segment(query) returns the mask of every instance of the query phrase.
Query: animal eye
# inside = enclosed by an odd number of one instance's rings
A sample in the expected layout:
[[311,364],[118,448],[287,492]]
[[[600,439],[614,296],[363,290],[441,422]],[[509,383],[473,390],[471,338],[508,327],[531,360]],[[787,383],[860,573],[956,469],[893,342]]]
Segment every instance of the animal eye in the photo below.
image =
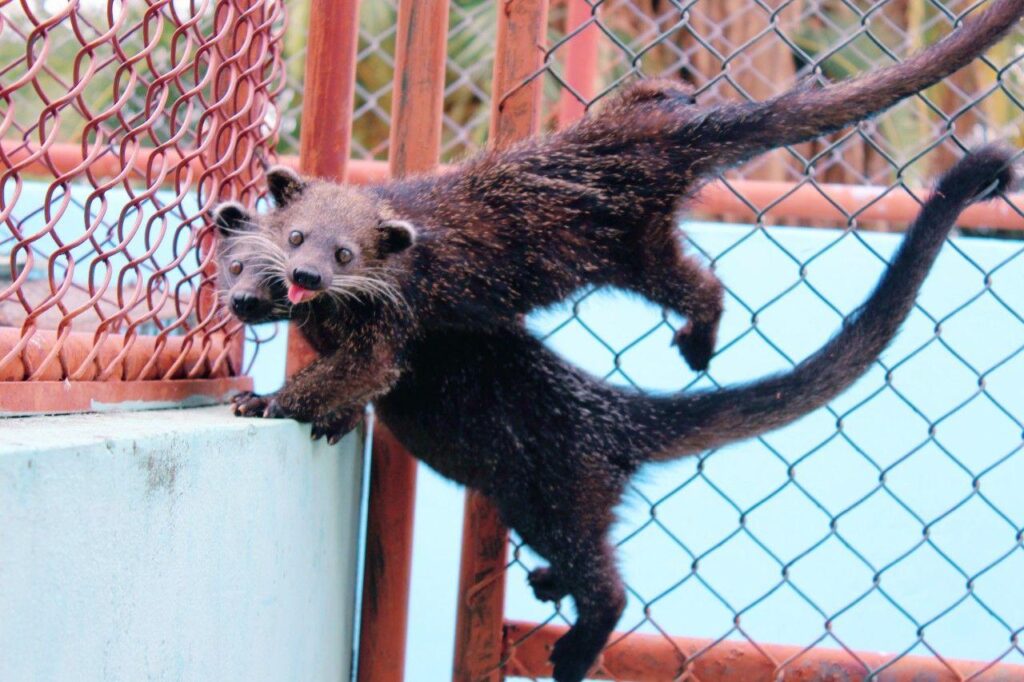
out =
[[229,265],[228,270],[231,275],[236,276],[240,275],[243,270],[243,263],[238,260],[233,260]]
[[341,264],[346,264],[352,261],[353,257],[353,253],[349,249],[345,248],[339,248],[336,252],[336,260]]
[[299,230],[294,230],[290,232],[288,239],[289,243],[294,246],[298,246],[302,244],[304,240],[304,236]]

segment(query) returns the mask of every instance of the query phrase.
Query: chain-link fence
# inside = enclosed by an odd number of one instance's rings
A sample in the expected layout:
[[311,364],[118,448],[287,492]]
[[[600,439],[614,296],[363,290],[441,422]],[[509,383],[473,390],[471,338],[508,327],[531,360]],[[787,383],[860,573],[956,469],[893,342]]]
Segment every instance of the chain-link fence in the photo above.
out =
[[[756,441],[646,472],[633,487],[616,532],[630,603],[596,676],[605,679],[997,679],[1024,679],[1024,653],[1018,640],[1024,621],[1019,575],[1024,562],[1024,506],[1021,501],[1024,353],[1024,202],[1015,194],[965,213],[960,237],[950,242],[903,333],[864,380],[825,410]],[[933,178],[970,148],[990,139],[1021,147],[1024,118],[1024,32],[1019,30],[965,70],[873,119],[822,140],[776,151],[727,174],[692,205],[689,215],[732,223],[693,222],[683,226],[690,249],[704,255],[730,291],[718,353],[708,374],[691,374],[667,346],[678,321],[652,308],[594,290],[533,320],[534,329],[565,355],[611,381],[657,391],[730,384],[791,366],[818,346],[864,298],[898,239],[862,230],[903,230]],[[898,61],[949,32],[977,3],[903,0],[880,3],[632,0],[553,2],[543,68],[530,78],[543,80],[543,126],[562,126],[635,77],[672,75],[692,83],[701,102],[765,99],[804,79],[840,79]],[[513,537],[500,667],[483,677],[543,678],[551,673],[546,660],[555,637],[574,619],[571,609],[534,604],[525,583],[529,570],[542,563]],[[491,576],[461,594],[478,595]],[[776,223],[829,229],[786,229]]]
[[[228,378],[241,374],[241,327],[218,306],[207,212],[216,201],[232,197],[251,204],[259,197],[262,172],[275,146],[279,113],[273,103],[284,82],[280,48],[285,16],[280,2],[261,1],[44,2],[27,0],[0,6],[0,140],[0,380],[11,382],[135,382],[147,380]],[[75,408],[53,392],[26,406],[51,410]]]

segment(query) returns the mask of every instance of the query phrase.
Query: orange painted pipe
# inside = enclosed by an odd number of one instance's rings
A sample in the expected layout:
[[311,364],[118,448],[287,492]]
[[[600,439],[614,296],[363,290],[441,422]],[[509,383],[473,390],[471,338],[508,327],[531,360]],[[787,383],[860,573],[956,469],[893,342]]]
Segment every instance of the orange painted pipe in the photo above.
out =
[[[359,21],[359,1],[312,0],[309,9],[307,53],[304,77],[304,93],[300,140],[300,156],[279,160],[307,175],[339,181],[344,181],[350,153]],[[289,325],[287,354],[285,375],[290,376],[316,359],[317,354],[294,325]]]
[[[104,409],[139,409],[139,404],[157,407],[192,404],[199,398],[211,403],[222,402],[231,394],[252,389],[251,377],[240,376],[213,379],[153,381],[41,381],[0,383],[0,416],[40,413],[52,414],[96,411]],[[123,404],[129,401],[136,404],[129,406]]]
[[301,173],[338,181],[344,180],[350,149],[359,22],[358,18],[359,2],[355,0],[312,0],[310,8],[300,145],[299,168]]
[[[708,184],[687,207],[691,210],[715,214],[728,214],[752,222],[759,218],[789,216],[811,220],[834,220],[844,224],[851,215],[859,221],[883,221],[908,225],[916,216],[920,205],[906,189],[879,186],[830,183],[800,184],[794,182],[747,180],[730,180],[728,185],[720,181]],[[1011,193],[1006,201],[1001,198],[970,206],[961,215],[957,223],[960,227],[987,227],[1024,232],[1024,193]],[[385,181],[389,175],[383,162],[364,161],[353,163],[349,176],[350,183],[367,184]],[[928,189],[914,191],[921,198],[927,197]]]
[[[383,424],[375,428],[371,463],[366,555],[358,677],[361,682],[401,682],[404,678],[411,569],[417,462],[391,434]],[[437,165],[440,149],[448,28],[448,0],[401,0],[398,11],[392,104],[389,170],[393,178],[428,171]]]
[[593,23],[585,25],[598,10],[585,0],[566,0],[566,36],[571,36],[559,51],[564,53],[564,79],[571,89],[563,88],[560,96],[558,114],[558,128],[564,128],[582,117],[589,103],[594,98],[597,69],[599,28]]
[[[850,652],[843,649],[809,648],[728,640],[722,641],[665,636],[660,634],[615,633],[589,679],[629,680],[633,682],[662,682],[666,680],[688,679],[721,682],[823,682],[827,681],[862,682],[873,670],[877,673],[870,679],[881,682],[961,682],[967,678],[977,682],[1021,682],[1024,678],[1024,665],[943,659],[938,657],[904,656],[893,662],[895,655],[870,652]],[[553,643],[566,632],[567,627],[510,621],[505,627],[506,676],[550,677],[552,670],[547,660]]]
[[[919,205],[906,190],[878,186],[825,183],[815,185],[781,181],[729,180],[729,187],[719,181],[706,186],[691,205],[694,210],[717,214],[728,214],[744,220],[789,216],[811,220],[834,220],[845,223],[849,214],[862,221],[875,220],[908,224],[916,215]],[[1010,204],[1001,199],[974,205],[965,210],[957,224],[963,227],[987,227],[1024,232],[1024,193],[1013,193],[1008,196]],[[368,184],[386,181],[391,176],[386,162],[353,159],[348,164],[347,181],[356,184]],[[75,168],[81,163],[83,156],[77,145],[62,144],[49,147],[46,158],[59,173]],[[150,161],[170,164],[181,160],[171,152],[164,154],[165,159],[153,159],[152,150],[144,149],[134,156],[129,166],[144,168]],[[120,172],[119,160],[108,155],[96,161],[90,168],[99,176],[112,176]],[[16,143],[3,141],[3,148],[15,162],[23,161],[30,155],[23,148],[15,153]],[[22,170],[27,175],[51,172],[42,161],[36,161]],[[280,163],[299,168],[297,157],[281,157]],[[914,192],[923,198],[927,191]],[[307,174],[320,176],[316,172],[304,170]]]
[[493,504],[481,494],[467,490],[464,511],[455,639],[454,682],[475,682],[479,680],[501,681],[502,677],[499,670],[503,652],[503,615],[508,545],[508,532],[501,522]]

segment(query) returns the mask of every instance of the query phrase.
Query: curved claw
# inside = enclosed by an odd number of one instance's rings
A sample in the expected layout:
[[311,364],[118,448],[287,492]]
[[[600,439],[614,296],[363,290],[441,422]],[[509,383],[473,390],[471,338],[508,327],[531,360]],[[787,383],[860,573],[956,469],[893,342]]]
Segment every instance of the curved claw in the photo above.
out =
[[263,418],[273,418],[277,419],[282,418],[287,418],[288,416],[275,398],[267,404],[263,412]]
[[360,409],[346,409],[315,419],[311,433],[311,437],[315,440],[325,436],[329,445],[335,445],[348,433],[354,429],[362,418],[364,412]]

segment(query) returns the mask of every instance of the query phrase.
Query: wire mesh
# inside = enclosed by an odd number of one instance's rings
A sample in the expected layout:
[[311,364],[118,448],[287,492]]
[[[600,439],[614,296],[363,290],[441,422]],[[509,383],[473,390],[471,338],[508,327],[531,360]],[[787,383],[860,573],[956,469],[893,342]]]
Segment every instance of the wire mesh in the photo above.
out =
[[232,198],[251,204],[261,195],[259,181],[275,145],[280,113],[273,102],[284,83],[280,48],[285,16],[280,2],[256,0],[57,3],[25,0],[0,6],[0,257],[0,376],[1,380],[148,380],[234,376],[241,373],[241,328],[218,307],[207,212],[217,201]]
[[[1015,575],[1024,563],[1024,511],[1011,483],[1021,480],[1024,412],[1018,385],[1024,377],[1024,244],[1019,239],[1020,199],[999,198],[1018,226],[1004,231],[982,223],[962,232],[988,239],[950,241],[941,265],[953,288],[926,290],[901,337],[853,391],[794,427],[727,454],[713,452],[651,473],[634,485],[615,538],[624,553],[630,603],[612,646],[622,648],[641,633],[661,639],[679,661],[679,679],[704,679],[694,671],[732,642],[748,642],[776,679],[786,679],[811,649],[829,648],[858,665],[866,677],[882,676],[916,656],[931,660],[950,679],[987,679],[997,663],[1024,663],[1019,637],[1024,621]],[[698,375],[637,359],[663,352],[678,321],[659,311],[611,314],[606,292],[585,292],[535,326],[554,346],[612,382],[665,390],[720,385],[793,365],[814,348],[859,304],[896,241],[862,231],[902,229],[905,223],[861,220],[862,213],[887,196],[906,193],[923,200],[922,187],[968,149],[986,140],[1022,144],[1024,31],[1020,30],[963,71],[867,122],[822,140],[776,151],[724,175],[725,187],[756,217],[730,226],[697,226],[688,232],[691,250],[702,253],[730,289],[722,337],[710,373]],[[768,98],[803,78],[839,79],[896,61],[947,34],[976,2],[763,2],[759,0],[567,0],[552,3],[544,68],[530,78],[544,80],[544,125],[561,126],[635,77],[674,76],[690,81],[702,102]],[[508,574],[512,605],[529,601],[525,575],[541,562],[514,538]],[[788,215],[773,208],[804,187],[826,198],[836,213]],[[571,609],[537,606],[505,617],[571,625]],[[882,188],[852,209],[834,197],[833,183]],[[747,197],[741,180],[789,182],[770,203]],[[525,674],[516,653],[533,635],[507,641],[502,669]],[[767,227],[772,222],[838,229],[790,232]],[[683,652],[670,635],[696,636],[703,643]],[[763,647],[780,640],[798,646],[782,656]],[[699,199],[691,213],[706,218],[736,218],[700,208]],[[753,282],[741,272],[753,267],[767,274]],[[608,667],[597,669],[603,679],[625,679]],[[590,73],[572,72],[581,61],[595,64]],[[792,325],[811,339],[793,344]],[[893,651],[869,660],[862,651]],[[751,356],[768,364],[749,367]]]

